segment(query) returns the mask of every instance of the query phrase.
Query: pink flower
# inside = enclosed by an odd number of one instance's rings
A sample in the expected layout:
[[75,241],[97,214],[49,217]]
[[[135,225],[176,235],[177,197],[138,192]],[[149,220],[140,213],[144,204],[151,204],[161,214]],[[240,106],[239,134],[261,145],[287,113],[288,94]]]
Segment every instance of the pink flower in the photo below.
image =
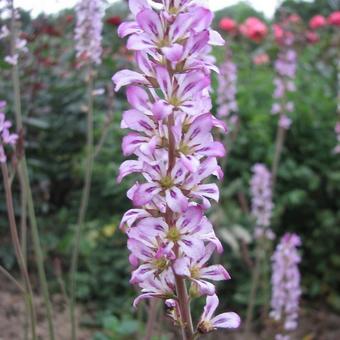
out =
[[313,44],[317,43],[321,40],[320,39],[319,35],[315,32],[311,31],[307,31],[306,34],[306,39],[308,43]]
[[217,308],[219,303],[219,298],[215,295],[207,296],[206,300],[206,304],[202,315],[197,328],[198,332],[204,334],[208,333],[219,328],[227,328],[231,329],[238,328],[241,322],[240,317],[235,313],[231,312],[223,313],[213,317],[213,315]]
[[257,226],[265,228],[269,227],[272,214],[273,205],[272,198],[271,174],[265,165],[260,163],[257,163],[252,167],[253,175],[251,179],[250,186],[252,207],[251,211],[252,215],[255,219]]
[[290,127],[292,123],[292,121],[289,117],[285,115],[281,115],[281,116],[279,120],[279,126],[286,130],[288,130]]
[[283,329],[287,332],[294,330],[297,326],[299,307],[299,301],[301,293],[300,282],[300,274],[298,266],[301,260],[297,247],[301,245],[301,239],[295,234],[286,233],[282,238],[275,251],[272,257],[272,294],[271,305],[272,309],[270,315],[275,320],[282,323]]
[[12,127],[12,123],[6,119],[5,114],[1,111],[5,110],[6,106],[6,102],[2,101],[0,101],[0,163],[5,163],[7,160],[5,149],[5,145],[9,145],[13,148],[15,145],[18,139],[18,135],[16,134],[10,133],[9,129]]
[[104,10],[102,0],[80,0],[76,6],[76,17],[77,19],[75,31],[75,46],[77,57],[81,65],[85,63],[90,62],[97,64],[101,64],[102,45],[101,47],[102,37],[102,33]]
[[319,28],[323,27],[327,25],[327,21],[325,17],[321,15],[316,15],[310,19],[309,23],[309,27],[313,30],[315,30]]
[[255,17],[250,17],[241,25],[240,29],[242,34],[246,37],[256,42],[260,42],[264,39],[268,32],[268,28],[267,27],[262,21]]
[[340,26],[340,11],[336,11],[332,13],[331,13],[328,18],[327,20],[330,25],[335,26]]
[[237,68],[236,64],[232,61],[232,52],[228,49],[226,53],[225,61],[223,63],[220,67],[220,73],[218,77],[218,90],[217,88],[218,95],[217,100],[218,108],[217,115],[221,118],[227,118],[226,123],[231,127],[235,124],[237,117],[238,105],[236,97],[237,91]]
[[253,63],[256,65],[261,65],[268,64],[270,60],[269,57],[270,56],[266,53],[262,53],[255,55],[253,58]]
[[213,251],[222,251],[221,242],[217,239],[212,225],[205,214],[212,202],[219,200],[219,190],[217,185],[209,180],[211,174],[221,180],[223,174],[216,158],[225,156],[225,150],[222,144],[214,140],[213,129],[218,128],[225,132],[226,125],[211,115],[211,71],[219,71],[214,64],[214,60],[209,54],[212,46],[225,43],[219,34],[210,28],[213,17],[212,12],[194,1],[186,0],[177,1],[159,0],[157,10],[145,0],[130,0],[129,5],[132,15],[132,21],[122,23],[118,29],[119,37],[128,37],[127,48],[135,53],[136,71],[120,70],[113,77],[116,91],[127,85],[127,98],[131,108],[123,113],[121,127],[130,131],[123,139],[123,155],[135,157],[122,163],[119,170],[118,181],[133,173],[139,174],[139,180],[128,190],[127,195],[135,207],[124,214],[120,225],[128,237],[129,260],[134,268],[130,282],[141,288],[141,294],[134,302],[135,307],[141,299],[156,298],[164,300],[172,318],[179,324],[186,324],[179,310],[189,303],[178,292],[178,283],[189,281],[197,296],[216,293],[214,285],[210,282],[229,279],[229,274],[221,265],[207,265]]
[[225,17],[221,19],[219,23],[219,27],[220,29],[229,33],[235,33],[237,29],[237,23],[232,19],[228,17]]

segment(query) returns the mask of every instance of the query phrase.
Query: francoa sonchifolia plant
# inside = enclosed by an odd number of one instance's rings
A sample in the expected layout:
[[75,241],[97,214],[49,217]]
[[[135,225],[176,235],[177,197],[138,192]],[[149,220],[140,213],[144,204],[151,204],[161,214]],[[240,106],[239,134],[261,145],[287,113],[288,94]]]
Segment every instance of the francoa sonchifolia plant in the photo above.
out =
[[[127,43],[128,49],[135,51],[135,60],[140,72],[121,70],[112,77],[117,90],[127,85],[127,99],[132,108],[123,113],[122,127],[134,130],[123,139],[123,151],[126,156],[135,155],[137,159],[125,161],[120,168],[119,181],[129,174],[140,173],[144,179],[136,182],[127,194],[135,206],[124,215],[120,226],[128,235],[128,247],[131,252],[130,261],[134,269],[131,282],[141,288],[141,294],[134,302],[135,307],[143,299],[163,299],[170,310],[169,314],[177,325],[182,326],[183,339],[192,339],[201,333],[207,333],[217,328],[237,328],[241,322],[239,316],[233,312],[212,316],[218,304],[215,287],[210,281],[229,280],[231,275],[220,265],[206,265],[214,251],[222,252],[222,246],[205,214],[211,204],[210,200],[219,201],[219,192],[216,183],[205,183],[211,174],[221,179],[223,175],[216,158],[225,156],[224,145],[213,140],[212,128],[226,130],[226,126],[211,115],[210,82],[210,70],[217,70],[213,59],[209,54],[212,45],[223,45],[224,41],[217,32],[209,28],[214,16],[209,9],[192,0],[164,0],[150,6],[146,0],[130,0],[129,6],[135,20],[123,23],[118,30],[120,37],[129,36]],[[207,295],[207,302],[200,320],[194,329],[190,309],[190,299]],[[186,284],[190,284],[189,295]]]

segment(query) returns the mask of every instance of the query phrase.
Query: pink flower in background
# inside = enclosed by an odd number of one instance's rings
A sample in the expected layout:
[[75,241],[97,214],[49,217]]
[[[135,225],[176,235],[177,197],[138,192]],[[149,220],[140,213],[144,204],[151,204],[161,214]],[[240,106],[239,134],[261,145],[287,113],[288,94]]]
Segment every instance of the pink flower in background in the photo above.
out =
[[340,154],[340,121],[339,121],[336,123],[335,130],[337,142],[337,144],[335,148],[334,149],[334,153],[336,154]]
[[320,40],[320,36],[315,32],[311,31],[307,31],[305,35],[306,37],[307,42],[311,44],[315,44],[319,42]]
[[[128,236],[128,247],[131,253],[129,260],[134,268],[130,282],[141,287],[141,294],[135,301],[136,306],[141,299],[159,298],[164,300],[174,320],[186,322],[178,319],[183,308],[187,308],[188,301],[183,299],[176,288],[176,282],[188,281],[197,296],[215,294],[215,287],[210,281],[229,280],[230,276],[222,266],[207,264],[214,251],[222,252],[222,245],[216,236],[212,225],[205,215],[211,200],[218,201],[219,193],[217,185],[208,181],[211,175],[222,178],[223,174],[215,158],[225,156],[223,144],[215,141],[212,133],[215,128],[226,130],[225,124],[212,116],[210,110],[212,106],[210,95],[211,87],[210,74],[212,70],[217,71],[214,60],[209,54],[213,45],[224,45],[220,34],[210,28],[213,18],[212,12],[194,1],[158,1],[158,9],[152,8],[146,0],[131,0],[129,4],[133,21],[122,23],[117,30],[120,37],[128,37],[127,48],[135,52],[137,71],[120,70],[113,77],[116,91],[127,85],[127,98],[131,108],[123,113],[121,127],[132,130],[123,140],[123,153],[127,156],[134,155],[135,159],[124,161],[120,168],[118,181],[133,173],[141,174],[140,178],[126,194],[135,206],[124,215],[121,226]],[[212,319],[211,331],[220,325],[217,320]],[[220,328],[229,324],[222,322]]]
[[270,59],[269,55],[266,53],[259,53],[261,54],[256,54],[253,58],[253,63],[256,65],[264,65],[269,63]]
[[300,279],[300,274],[298,266],[301,260],[300,256],[297,249],[301,244],[301,240],[296,234],[286,233],[282,238],[275,251],[272,257],[272,288],[271,309],[270,316],[275,320],[282,323],[283,329],[287,334],[279,334],[278,339],[285,336],[289,338],[289,332],[296,329],[299,311],[299,302],[301,294]]
[[272,239],[272,233],[269,228],[272,215],[272,211],[274,206],[272,200],[272,193],[271,174],[267,168],[264,164],[259,163],[252,166],[253,175],[250,182],[251,204],[251,214],[255,219],[256,225],[255,232],[255,236],[268,236],[268,238]]
[[309,27],[314,30],[318,29],[327,25],[327,21],[325,17],[321,15],[317,15],[313,17],[312,17],[309,22]]
[[104,10],[103,5],[104,5],[102,0],[79,0],[76,6],[76,17],[75,40],[76,55],[80,65],[86,64],[88,62],[99,64],[101,63],[102,47],[102,33]]
[[251,40],[252,40],[258,43],[262,41],[266,36],[268,33],[268,29],[266,25],[259,19],[255,17],[250,17],[240,26],[240,30],[243,35]]
[[339,28],[340,24],[340,11],[336,11],[332,13],[331,13],[328,18],[327,20],[329,24],[333,26],[338,26]]
[[232,54],[230,50],[227,50],[225,60],[220,67],[220,73],[218,76],[217,102],[218,106],[217,115],[221,118],[228,118],[227,122],[228,126],[233,126],[237,123],[238,117],[237,113],[238,111],[238,107],[236,95],[237,93],[237,65],[233,62],[232,58]]
[[6,107],[6,103],[4,101],[0,101],[0,163],[4,163],[7,161],[7,157],[5,151],[5,146],[7,145],[11,145],[9,146],[14,147],[18,139],[18,135],[16,134],[10,133],[10,128],[12,127],[12,123],[6,119],[4,111]]
[[219,23],[219,28],[224,31],[230,33],[235,33],[237,30],[237,24],[233,19],[228,17],[225,17],[221,19]]
[[286,130],[291,126],[292,122],[291,118],[286,114],[294,111],[294,103],[288,100],[288,94],[296,91],[295,81],[297,66],[297,54],[292,45],[295,39],[291,40],[291,36],[285,34],[279,43],[280,49],[277,58],[274,64],[276,75],[274,79],[274,84],[275,86],[273,95],[274,101],[272,107],[271,114],[279,114],[279,126]]
[[285,115],[281,115],[281,117],[279,119],[279,126],[286,130],[288,130],[290,127],[292,123],[292,121],[289,117]]

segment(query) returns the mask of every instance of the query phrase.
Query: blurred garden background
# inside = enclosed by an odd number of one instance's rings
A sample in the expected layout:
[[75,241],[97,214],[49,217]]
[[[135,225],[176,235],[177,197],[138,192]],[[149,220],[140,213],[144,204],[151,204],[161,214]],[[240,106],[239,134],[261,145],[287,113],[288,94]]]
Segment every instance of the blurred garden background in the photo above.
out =
[[[268,18],[243,1],[215,12],[214,26],[226,40],[238,70],[237,88],[238,122],[226,139],[229,151],[223,162],[225,172],[219,205],[214,205],[209,214],[225,249],[219,260],[227,268],[232,268],[232,280],[218,284],[221,304],[245,317],[250,292],[252,261],[254,254],[254,224],[249,214],[251,168],[256,163],[265,163],[270,168],[273,161],[278,118],[272,114],[275,71],[273,66],[279,50],[272,25],[292,15],[298,18],[294,30],[301,38],[296,45],[297,57],[296,91],[289,94],[289,98],[296,106],[290,117],[293,123],[287,134],[280,161],[273,200],[275,205],[271,226],[278,238],[288,231],[297,233],[302,239],[300,267],[302,278],[301,321],[295,339],[308,340],[340,340],[340,156],[334,150],[337,144],[335,128],[339,115],[340,22],[325,25],[317,29],[310,27],[310,19],[317,15],[327,18],[340,8],[338,0],[318,0],[305,2],[286,0],[277,7],[273,18]],[[19,69],[24,130],[23,137],[47,275],[57,327],[58,339],[69,339],[68,294],[68,276],[75,228],[82,191],[86,156],[86,88],[84,84],[85,71],[78,67],[74,47],[74,11],[71,7],[54,14],[33,16],[28,11],[20,10],[22,37],[27,40],[28,51],[20,57]],[[132,55],[117,34],[117,27],[128,15],[127,2],[121,1],[107,7],[104,20],[102,65],[96,67],[94,101],[94,162],[91,192],[81,241],[76,293],[82,331],[78,338],[100,340],[143,339],[147,317],[147,305],[142,305],[136,312],[131,306],[137,292],[129,282],[131,270],[126,245],[126,237],[119,229],[120,218],[132,206],[125,193],[133,183],[133,177],[118,184],[116,180],[119,166],[124,159],[121,149],[121,142],[125,132],[120,126],[122,112],[128,108],[124,90],[114,93],[111,77],[117,70],[134,67]],[[19,293],[11,282],[1,276],[0,283],[0,340],[21,339],[17,320],[23,320]],[[15,256],[10,240],[3,189],[0,184],[0,264],[16,277],[18,272]],[[9,48],[2,39],[0,43],[0,99],[7,101],[9,118],[14,117],[11,65],[4,60]],[[268,31],[261,39],[255,40],[220,24],[225,17],[231,18],[239,27],[248,17],[256,17],[266,25]],[[271,339],[265,329],[271,323],[262,312],[271,290],[264,287],[256,297],[253,339]],[[37,276],[31,237],[28,231],[27,257],[35,294],[40,297],[41,289]],[[175,339],[170,322],[161,317],[154,332],[154,339]],[[18,179],[14,179],[13,188],[17,220],[21,218]],[[213,75],[213,114],[218,111],[218,77]],[[226,47],[220,47],[213,50],[218,66],[224,62]],[[48,339],[44,317],[40,316],[41,339]],[[7,20],[2,17],[0,25]]]

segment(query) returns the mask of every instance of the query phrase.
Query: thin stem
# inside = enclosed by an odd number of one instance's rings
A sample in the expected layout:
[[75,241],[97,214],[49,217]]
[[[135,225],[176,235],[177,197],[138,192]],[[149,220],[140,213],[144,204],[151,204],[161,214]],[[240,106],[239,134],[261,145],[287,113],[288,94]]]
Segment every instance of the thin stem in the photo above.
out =
[[[183,340],[194,340],[194,333],[192,320],[190,308],[190,302],[184,277],[178,275],[174,272],[175,277],[176,289],[179,307],[181,316],[182,328],[182,334]],[[174,114],[172,113],[168,119],[168,129],[169,141],[168,156],[169,160],[168,173],[169,175],[175,164],[176,159],[175,150],[175,142],[172,130],[174,123]],[[166,220],[169,225],[173,225],[173,214],[170,209],[167,209],[166,216]],[[178,248],[176,251],[176,255],[178,255]]]
[[31,322],[32,339],[36,339],[36,322],[35,311],[33,301],[33,294],[27,269],[24,258],[22,252],[16,224],[13,204],[13,200],[11,188],[9,182],[9,177],[7,165],[6,163],[2,163],[1,166],[5,191],[6,203],[8,217],[12,241],[14,248],[19,267],[24,281],[25,287],[25,293],[27,300],[26,300]]
[[[53,326],[52,309],[46,276],[44,268],[44,260],[40,242],[38,227],[36,219],[32,193],[30,184],[26,158],[23,151],[23,156],[18,166],[18,172],[23,184],[22,190],[27,200],[28,214],[31,228],[33,245],[38,271],[39,280],[41,284],[46,311],[50,340],[55,340]],[[17,131],[20,133],[23,129],[23,124],[21,106],[21,97],[18,65],[13,65],[12,70],[12,76],[14,96],[15,116]],[[15,25],[16,23],[14,6],[13,5],[13,1],[10,1],[11,19],[11,52],[14,56],[16,47],[16,29]]]
[[152,334],[155,326],[156,318],[157,320],[158,301],[154,299],[151,299],[150,304],[150,306],[148,316],[148,320],[146,328],[146,332],[145,335],[144,340],[151,340]]
[[249,301],[247,309],[245,328],[246,335],[247,334],[248,334],[250,330],[253,317],[254,309],[256,300],[256,296],[258,289],[261,271],[261,252],[260,245],[259,243],[256,247],[256,251],[255,266],[252,275],[252,282],[250,296],[248,301]]
[[183,340],[194,340],[194,334],[192,321],[190,307],[190,303],[187,291],[186,283],[184,278],[175,274],[176,289],[179,306],[181,316],[182,326],[182,334]]
[[277,174],[280,161],[283,147],[285,138],[285,134],[286,130],[279,125],[277,131],[276,139],[275,152],[272,167],[272,192],[274,193],[277,178]]
[[21,293],[25,294],[25,290],[22,286],[3,266],[0,266],[0,272],[2,272],[4,276],[6,276],[10,282],[11,281],[21,292]]
[[89,198],[92,178],[93,166],[94,160],[93,153],[94,149],[93,144],[93,72],[90,66],[88,72],[88,97],[87,120],[87,134],[86,138],[87,154],[87,159],[85,167],[85,175],[80,207],[79,211],[78,220],[76,228],[75,241],[72,255],[70,273],[70,307],[71,329],[71,340],[77,340],[77,325],[75,313],[76,272],[77,274],[79,252],[81,236],[84,225]]

